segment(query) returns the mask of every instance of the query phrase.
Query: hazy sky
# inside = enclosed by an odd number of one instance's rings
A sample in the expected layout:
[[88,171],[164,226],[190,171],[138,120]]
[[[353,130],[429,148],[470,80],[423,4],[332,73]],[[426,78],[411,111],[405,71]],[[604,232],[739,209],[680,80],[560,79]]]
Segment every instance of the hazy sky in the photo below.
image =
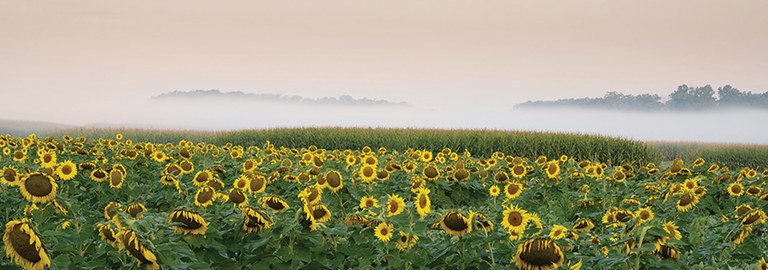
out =
[[30,103],[38,104],[39,110],[57,114],[59,118],[68,116],[57,103],[80,104],[71,110],[84,115],[173,90],[214,89],[320,97],[344,95],[385,99],[428,107],[464,105],[503,108],[528,100],[602,96],[606,91],[667,94],[681,84],[722,86],[729,83],[740,89],[758,92],[768,91],[768,0],[714,1],[702,0],[648,1],[586,0],[574,1],[457,1],[445,0],[393,1],[187,1],[51,1],[1,0],[0,5],[0,91],[4,100],[0,115],[43,120],[25,113]]

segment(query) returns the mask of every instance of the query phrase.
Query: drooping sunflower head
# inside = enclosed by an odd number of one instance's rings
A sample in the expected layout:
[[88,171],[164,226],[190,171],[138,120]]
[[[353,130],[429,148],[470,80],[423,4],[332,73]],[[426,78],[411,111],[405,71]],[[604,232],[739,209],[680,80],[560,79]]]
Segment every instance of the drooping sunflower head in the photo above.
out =
[[281,212],[286,210],[289,209],[289,205],[284,200],[277,196],[271,195],[269,196],[264,196],[259,199],[259,204],[263,206],[264,207],[272,209],[275,213]]
[[387,212],[387,216],[394,216],[399,214],[403,212],[405,208],[405,203],[403,198],[398,195],[394,194],[390,195],[389,196],[388,201],[386,207]]
[[249,191],[253,193],[259,193],[264,192],[265,189],[267,185],[267,180],[264,176],[258,175],[251,179],[249,183]]
[[44,203],[54,199],[58,186],[53,179],[48,175],[40,173],[31,173],[23,176],[19,186],[21,193],[25,199],[34,203]]
[[440,173],[438,168],[433,164],[430,164],[423,168],[422,172],[422,176],[428,180],[432,181],[436,180],[440,177]]
[[142,212],[146,211],[146,206],[139,202],[134,202],[126,207],[125,212],[125,213],[130,215],[134,218],[140,218],[140,216],[139,216]]
[[588,232],[595,227],[594,223],[588,219],[581,219],[578,221],[572,226],[572,230],[578,232]]
[[333,170],[328,172],[324,175],[325,182],[326,180],[326,185],[331,191],[335,193],[336,192],[343,188],[343,179],[341,173]]
[[768,262],[766,262],[765,258],[761,258],[759,262],[758,261],[757,269],[760,270],[768,270]]
[[6,225],[3,240],[5,245],[6,255],[16,264],[25,269],[44,269],[50,266],[51,262],[46,252],[43,244],[36,232],[32,229],[27,220],[10,220]]
[[332,214],[331,213],[327,206],[323,204],[317,204],[312,206],[311,213],[313,219],[318,222],[326,222],[330,220]]
[[677,210],[684,212],[685,212],[689,210],[695,206],[699,201],[699,199],[693,191],[686,190],[679,199],[676,204]]
[[140,265],[146,265],[148,269],[159,269],[160,265],[158,264],[156,256],[142,241],[140,237],[136,232],[131,229],[122,229],[118,235],[118,239],[120,239],[120,246],[126,250],[129,254],[135,258]]
[[764,223],[766,222],[766,213],[761,209],[756,209],[744,215],[741,219],[740,224],[743,226],[752,226]]
[[753,185],[746,189],[746,193],[750,196],[754,197],[759,196],[762,192],[762,188],[758,187],[760,186]]
[[215,200],[216,191],[212,187],[206,186],[201,187],[197,190],[194,200],[194,204],[201,207],[206,207],[212,205],[214,200]]
[[176,210],[170,213],[168,222],[175,225],[172,226],[172,228],[176,233],[191,234],[201,235],[205,235],[208,227],[208,224],[202,216],[198,213],[191,211],[180,209],[181,210]]
[[752,208],[750,205],[746,204],[742,204],[736,207],[735,206],[736,217],[741,217],[746,214],[753,209]]
[[213,178],[213,173],[209,170],[204,170],[195,174],[194,178],[193,179],[193,184],[197,186],[202,186],[206,184],[209,180]]
[[402,232],[399,232],[400,236],[396,244],[396,248],[401,251],[404,252],[415,246],[419,238],[417,235],[412,234],[408,234],[404,232],[400,231]]
[[241,206],[247,204],[248,200],[247,196],[243,190],[238,188],[231,188],[228,194],[228,201],[232,202],[236,206]]
[[518,246],[515,258],[515,266],[519,269],[542,269],[552,269],[556,266],[562,265],[564,261],[564,255],[558,244],[548,239],[538,238],[536,239],[531,239],[522,243]]
[[439,222],[440,226],[444,231],[450,235],[461,236],[472,231],[472,223],[471,216],[469,219],[459,212],[453,211],[447,211],[442,217]]
[[90,179],[96,182],[101,182],[106,181],[109,176],[107,172],[102,169],[97,169],[90,172]]
[[262,230],[271,228],[273,224],[270,217],[254,209],[249,207],[243,208],[243,212],[242,212],[244,219],[242,230],[248,233],[258,232]]
[[118,247],[119,243],[118,242],[117,234],[113,228],[109,223],[99,223],[96,227],[99,234],[102,239],[103,240],[113,247]]
[[678,231],[678,226],[672,221],[668,221],[663,225],[663,229],[669,234],[669,237],[680,240],[681,238],[682,240],[682,236],[679,230]]

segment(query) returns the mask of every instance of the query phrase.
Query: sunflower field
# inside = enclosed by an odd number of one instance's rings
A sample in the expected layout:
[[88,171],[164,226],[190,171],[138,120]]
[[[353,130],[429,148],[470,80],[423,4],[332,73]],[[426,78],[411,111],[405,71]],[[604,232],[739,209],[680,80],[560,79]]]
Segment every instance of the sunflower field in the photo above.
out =
[[690,160],[674,159],[666,167],[641,159],[614,164],[572,157],[567,153],[533,156],[529,153],[495,152],[479,155],[463,148],[434,150],[421,148],[389,149],[378,144],[354,149],[327,149],[313,145],[285,147],[266,141],[258,145],[194,142],[182,139],[174,143],[138,142],[119,134],[109,138],[13,136],[0,136],[0,222],[4,225],[1,268],[46,269],[350,269],[768,269],[767,188],[768,171],[750,167],[730,168],[698,158]]

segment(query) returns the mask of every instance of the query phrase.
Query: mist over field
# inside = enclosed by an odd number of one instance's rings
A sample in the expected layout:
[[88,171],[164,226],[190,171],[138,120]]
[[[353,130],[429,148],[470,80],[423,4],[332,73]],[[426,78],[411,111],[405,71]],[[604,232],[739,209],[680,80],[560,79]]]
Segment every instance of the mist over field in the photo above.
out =
[[683,141],[768,144],[768,126],[760,124],[761,120],[768,119],[768,110],[715,110],[691,112],[658,112],[597,110],[585,109],[514,109],[498,106],[484,106],[485,103],[457,105],[418,104],[414,106],[361,106],[311,105],[265,102],[231,99],[211,101],[206,99],[176,100],[128,100],[108,105],[80,106],[74,109],[61,111],[47,110],[44,105],[38,110],[23,110],[24,104],[6,106],[0,111],[5,119],[51,122],[75,126],[122,128],[146,128],[212,130],[225,130],[282,127],[320,127],[327,126],[461,129],[490,129],[552,131],[597,134],[623,137],[646,141]]

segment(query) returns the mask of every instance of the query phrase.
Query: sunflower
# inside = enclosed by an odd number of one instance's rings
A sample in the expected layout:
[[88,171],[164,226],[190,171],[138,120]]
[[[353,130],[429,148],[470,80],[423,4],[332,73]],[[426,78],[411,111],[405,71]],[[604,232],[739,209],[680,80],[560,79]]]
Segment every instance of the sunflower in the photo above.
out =
[[204,186],[209,180],[213,178],[213,173],[209,170],[204,170],[195,174],[195,175],[192,182],[196,186]]
[[242,189],[235,188],[231,188],[229,192],[227,197],[228,201],[229,201],[235,204],[235,206],[242,206],[247,204],[248,202],[248,198],[247,196]]
[[103,240],[113,247],[118,247],[119,243],[118,242],[117,235],[113,228],[109,224],[105,224],[101,223],[96,226],[100,236]]
[[440,173],[437,167],[433,164],[430,164],[423,168],[422,172],[422,176],[428,180],[433,181],[439,178],[440,174]]
[[381,241],[387,243],[391,238],[393,234],[394,226],[392,223],[382,222],[375,228],[374,233],[376,237],[377,238]]
[[27,157],[26,152],[27,151],[22,150],[18,150],[13,152],[13,160],[16,162],[21,163],[25,161]]
[[56,170],[56,173],[59,178],[63,180],[70,180],[74,178],[77,174],[77,167],[72,161],[68,160],[66,160],[66,161],[60,164],[59,165]]
[[276,213],[284,211],[288,209],[289,209],[289,205],[284,200],[277,196],[264,196],[258,199],[258,201],[261,206],[272,209],[274,213]]
[[663,228],[669,235],[671,237],[678,240],[682,239],[682,236],[679,230],[678,231],[678,226],[672,221],[667,221],[663,226]]
[[693,191],[685,191],[676,204],[676,207],[678,211],[686,212],[692,208],[698,203],[699,199],[695,194]]
[[637,210],[635,214],[638,218],[638,223],[641,223],[649,221],[653,219],[654,217],[654,212],[649,208],[651,207],[645,207]]
[[372,208],[379,207],[378,202],[378,200],[371,196],[363,196],[360,200],[359,208],[360,207],[362,209],[367,209]]
[[322,197],[323,190],[319,185],[315,184],[305,188],[305,191],[308,192],[307,201],[312,204],[316,203],[320,201]]
[[458,181],[463,181],[469,179],[470,175],[470,172],[465,169],[461,168],[458,168],[453,174],[453,178]]
[[396,244],[396,248],[401,251],[403,252],[408,250],[411,248],[416,245],[416,243],[419,239],[420,238],[416,235],[412,234],[408,234],[401,231],[400,233],[399,231],[400,237]]
[[18,173],[14,167],[10,166],[7,166],[2,169],[0,176],[0,182],[7,185],[11,186],[15,186],[19,185],[19,178]]
[[264,192],[265,189],[267,184],[267,179],[263,176],[255,176],[249,183],[249,191],[253,193],[259,193]]
[[343,180],[342,175],[338,171],[333,170],[329,171],[323,176],[326,181],[326,185],[331,191],[335,193],[336,192],[343,188]]
[[513,166],[510,170],[511,173],[514,178],[518,179],[522,179],[527,173],[526,167],[521,163],[522,164],[517,164]]
[[45,152],[39,157],[40,165],[43,168],[51,168],[55,167],[57,161],[57,157],[56,153],[51,151],[52,152]]
[[558,266],[563,264],[564,260],[564,255],[557,243],[547,239],[540,238],[536,239],[531,239],[524,242],[519,245],[515,256],[515,265],[517,269],[526,270],[547,270],[556,268]]
[[524,231],[509,230],[507,231],[509,234],[509,238],[507,238],[511,241],[519,240],[523,238],[524,232]]
[[195,168],[194,163],[193,163],[187,159],[185,159],[180,162],[179,162],[178,166],[182,173],[187,174],[187,173],[191,173]]
[[245,207],[242,211],[243,217],[244,219],[242,229],[245,232],[250,233],[257,232],[262,230],[271,228],[273,224],[271,220],[265,215],[254,209],[250,207]]
[[512,231],[523,232],[530,220],[530,216],[527,211],[517,206],[510,205],[503,211],[503,215],[502,226],[508,231]]
[[757,209],[747,214],[742,218],[741,217],[740,224],[743,226],[749,226],[758,225],[765,222],[767,218],[766,214],[763,210],[759,209]]
[[740,196],[744,194],[744,189],[743,185],[739,182],[734,182],[729,185],[727,191],[730,196]]
[[50,267],[51,262],[46,252],[42,242],[37,234],[28,223],[28,220],[10,220],[6,225],[3,241],[5,245],[6,256],[10,258],[14,263],[25,269],[30,269],[41,270]]
[[766,262],[765,258],[761,258],[757,266],[757,270],[768,270],[768,262]]
[[519,197],[522,194],[523,186],[522,184],[516,181],[512,181],[505,186],[504,192],[508,200],[509,199],[515,199]]
[[470,233],[472,230],[472,215],[468,218],[462,214],[455,211],[447,211],[442,217],[439,222],[440,226],[444,231],[450,235],[457,236],[462,236],[466,233]]
[[34,203],[44,203],[54,199],[58,186],[55,182],[54,179],[47,175],[40,173],[25,174],[21,180],[19,186],[21,193],[25,199]]
[[123,184],[125,179],[124,174],[121,170],[114,170],[114,169],[109,172],[109,178],[110,188],[116,189],[120,189],[121,188]]
[[578,232],[588,232],[595,227],[594,223],[588,219],[580,219],[572,226],[572,230]]
[[134,218],[140,217],[139,214],[145,211],[146,211],[146,206],[139,202],[135,202],[130,205],[126,207],[125,212],[126,213],[130,215]]
[[546,166],[544,166],[546,174],[549,179],[557,179],[560,173],[560,167],[558,162],[554,161],[550,162],[548,162]]
[[163,174],[160,179],[160,183],[161,183],[166,186],[172,186],[177,184],[178,182],[178,181],[173,175],[169,174]]
[[246,176],[242,175],[236,179],[233,183],[234,188],[240,189],[243,190],[248,188],[249,184],[249,178]]
[[495,197],[499,196],[500,192],[500,188],[496,185],[494,185],[489,188],[489,194],[494,197]]
[[745,226],[747,227],[743,227],[736,235],[733,240],[733,242],[735,245],[739,245],[743,243],[743,242],[751,233],[753,229],[752,226]]
[[107,220],[111,220],[120,210],[121,204],[116,202],[109,202],[106,207],[105,205],[104,211],[104,215]]
[[154,151],[151,155],[151,158],[157,162],[163,162],[170,158],[163,152],[159,150],[156,150],[158,151]]
[[494,176],[494,178],[493,178],[495,182],[500,184],[505,183],[510,179],[507,173],[502,171],[498,171]]
[[747,187],[746,193],[751,196],[755,197],[760,195],[762,192],[762,188],[761,188],[757,186],[753,185],[748,188]]
[[415,205],[421,220],[429,214],[431,205],[431,201],[428,195],[430,192],[430,190],[426,188],[422,187],[418,189],[418,192],[415,199],[416,201]]
[[549,234],[550,238],[554,240],[560,239],[566,236],[568,232],[567,228],[563,227],[565,226],[558,225],[554,225],[552,229]]
[[679,251],[675,248],[671,246],[666,245],[656,241],[655,245],[655,249],[653,253],[662,258],[672,259],[677,260],[679,259]]
[[197,190],[196,194],[194,200],[195,198],[194,204],[201,207],[206,207],[213,204],[214,198],[215,200],[215,196],[216,190],[208,186],[203,186]]
[[742,204],[736,207],[735,206],[736,218],[741,217],[747,213],[752,210],[752,207],[746,204]]
[[176,233],[191,234],[201,235],[205,235],[208,227],[208,224],[203,217],[199,214],[195,212],[181,209],[182,210],[175,210],[169,215],[168,222],[172,224],[177,223],[171,227]]
[[127,252],[136,259],[139,265],[146,265],[148,269],[160,269],[160,265],[157,263],[157,259],[155,254],[145,245],[142,242],[139,235],[131,229],[123,229],[118,235],[118,239],[120,239],[120,246],[126,249]]
[[403,212],[405,207],[405,203],[403,198],[398,195],[394,194],[388,196],[388,201],[386,205],[387,211],[387,216],[394,216],[399,214]]
[[327,206],[323,204],[315,204],[317,205],[312,205],[311,214],[313,219],[317,221],[318,222],[326,222],[330,220],[332,214],[331,213]]

